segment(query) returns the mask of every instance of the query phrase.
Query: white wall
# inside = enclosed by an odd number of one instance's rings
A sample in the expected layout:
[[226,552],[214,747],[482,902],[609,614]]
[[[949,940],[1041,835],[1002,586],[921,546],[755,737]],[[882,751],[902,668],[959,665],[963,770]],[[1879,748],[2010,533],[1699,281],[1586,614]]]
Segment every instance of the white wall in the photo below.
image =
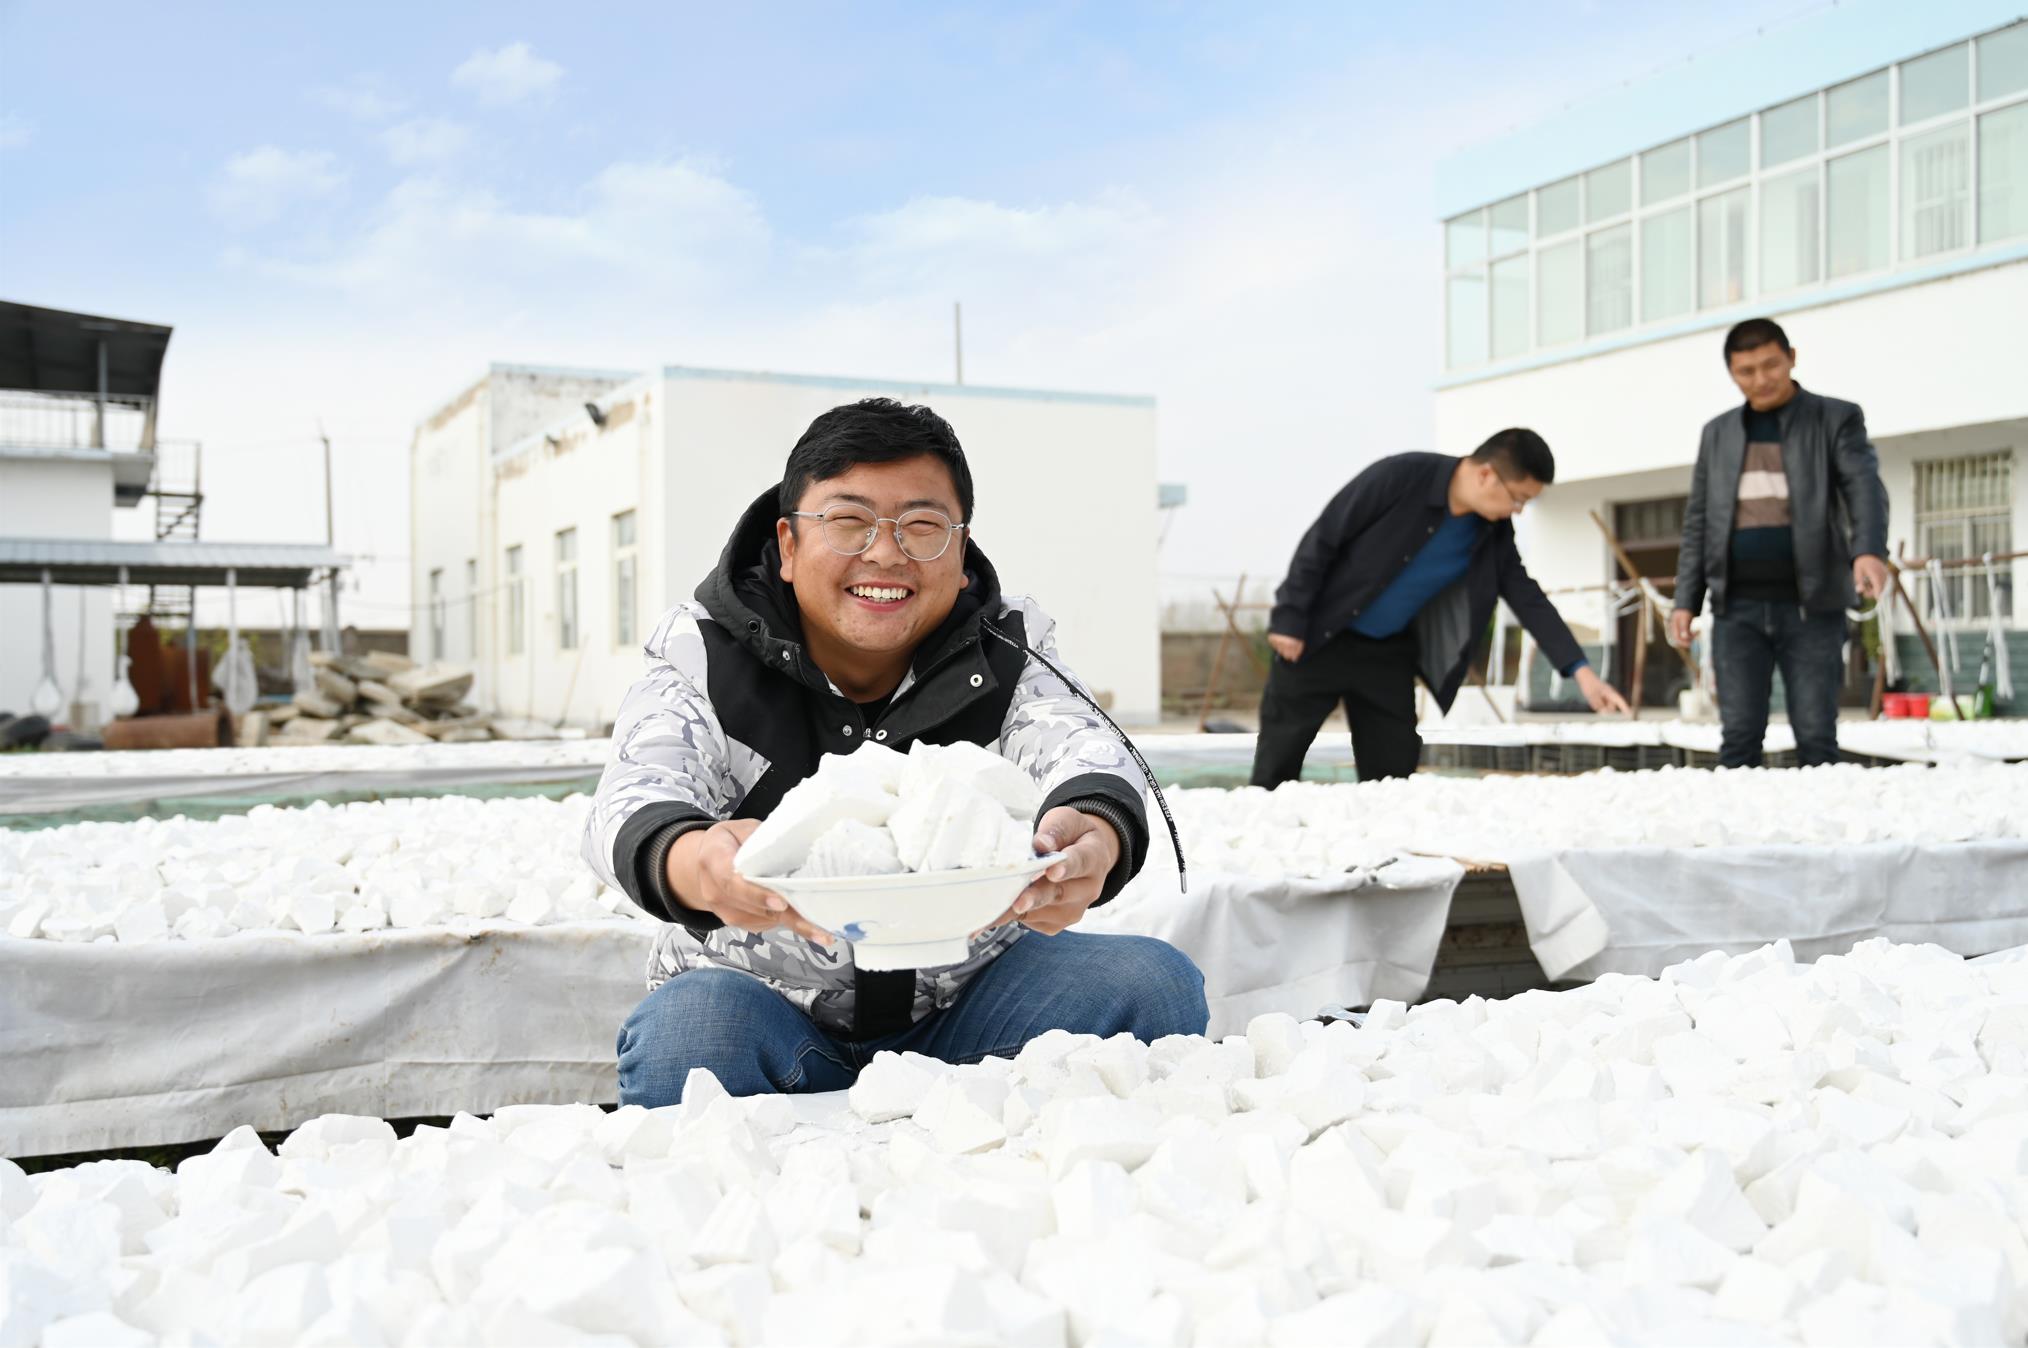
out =
[[[522,655],[507,655],[508,598],[504,588],[487,599],[497,643],[497,705],[500,710],[548,721],[598,727],[614,718],[620,697],[642,669],[641,645],[660,612],[659,583],[648,578],[652,536],[644,483],[662,444],[659,385],[645,379],[612,394],[602,429],[584,418],[557,431],[553,445],[542,440],[497,462],[494,469],[498,513],[494,565],[502,567],[506,548],[522,546],[527,632]],[[613,516],[636,510],[636,555],[641,564],[634,640],[623,647],[615,638]],[[564,651],[559,644],[560,618],[556,534],[575,527],[578,648]]]
[[[1798,351],[1797,379],[1817,391],[1862,403],[1875,441],[1891,436],[2028,417],[2028,349],[2021,316],[2028,313],[2028,263],[2014,263],[1781,315],[1780,321]],[[1589,358],[1441,389],[1436,396],[1436,443],[1449,452],[1464,452],[1503,426],[1529,426],[1546,436],[1557,456],[1559,484],[1692,463],[1702,424],[1740,401],[1721,360],[1722,330],[1637,345]]]
[[[0,537],[110,539],[114,506],[112,465],[105,459],[10,457],[0,452]],[[71,698],[84,702],[82,724],[94,727],[105,715],[115,666],[111,591],[104,589],[53,586],[56,680],[67,701],[57,720],[69,721]],[[40,585],[0,585],[0,676],[0,710],[26,716],[42,672],[42,597]],[[79,689],[81,596],[83,617],[83,691]]]

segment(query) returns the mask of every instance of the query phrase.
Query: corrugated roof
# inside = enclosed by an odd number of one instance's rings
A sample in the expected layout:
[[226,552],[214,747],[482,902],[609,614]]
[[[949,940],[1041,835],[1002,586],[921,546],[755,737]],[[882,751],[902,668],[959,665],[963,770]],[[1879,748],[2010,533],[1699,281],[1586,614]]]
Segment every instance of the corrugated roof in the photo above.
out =
[[106,354],[106,393],[154,398],[159,388],[160,371],[171,327],[0,301],[0,387],[58,393],[91,394],[99,390],[99,351],[102,344]]
[[138,542],[110,540],[0,537],[0,583],[39,583],[46,569],[54,582],[69,585],[120,584],[123,567],[128,584],[223,586],[230,570],[239,586],[292,588],[308,586],[321,572],[349,565],[349,558],[324,545],[209,542]]

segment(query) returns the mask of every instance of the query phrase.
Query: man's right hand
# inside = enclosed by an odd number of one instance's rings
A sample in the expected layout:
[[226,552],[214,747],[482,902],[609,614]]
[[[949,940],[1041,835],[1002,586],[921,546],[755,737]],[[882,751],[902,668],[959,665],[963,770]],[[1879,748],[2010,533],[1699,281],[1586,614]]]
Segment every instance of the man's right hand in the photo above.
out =
[[1267,640],[1274,652],[1286,661],[1294,663],[1300,660],[1305,648],[1305,643],[1301,638],[1275,633],[1268,633]]
[[1675,646],[1687,648],[1691,642],[1693,616],[1688,609],[1676,609],[1671,612],[1668,627],[1669,641]]
[[820,945],[833,945],[833,937],[804,918],[779,895],[744,878],[733,867],[740,845],[758,828],[760,820],[736,818],[684,834],[670,850],[666,873],[671,888],[686,906],[717,915],[726,925],[761,933],[782,926]]

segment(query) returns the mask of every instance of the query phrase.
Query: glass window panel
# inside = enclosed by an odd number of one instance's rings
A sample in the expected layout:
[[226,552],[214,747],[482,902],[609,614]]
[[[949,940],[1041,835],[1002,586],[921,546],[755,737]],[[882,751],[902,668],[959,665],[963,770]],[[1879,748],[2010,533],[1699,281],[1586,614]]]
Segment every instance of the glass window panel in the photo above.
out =
[[1751,167],[1751,119],[1742,119],[1733,123],[1702,133],[1697,137],[1698,181],[1700,187],[1729,182],[1746,176]]
[[2028,22],[2023,22],[1980,39],[1978,43],[1979,97],[1982,101],[2028,91]]
[[1580,240],[1574,239],[1537,252],[1537,342],[1543,346],[1575,341],[1582,333],[1580,305],[1581,281]]
[[1832,278],[1878,269],[1889,262],[1889,170],[1888,147],[1883,145],[1830,161],[1827,167],[1826,201],[1827,207],[1828,276]]
[[637,560],[635,556],[628,555],[618,559],[615,568],[615,600],[616,608],[614,628],[616,646],[629,646],[635,641],[636,575]]
[[1767,169],[1816,152],[1819,147],[1819,111],[1816,95],[1812,95],[1764,112],[1761,116],[1761,168]]
[[1883,71],[1830,89],[1826,95],[1826,147],[1830,148],[1885,131],[1888,124],[1888,72]]
[[1536,195],[1537,230],[1540,236],[1551,236],[1574,228],[1579,224],[1580,208],[1579,180],[1573,177],[1537,190]]
[[1632,323],[1633,256],[1631,226],[1622,225],[1588,235],[1586,239],[1586,332],[1592,335],[1622,330]]
[[525,592],[522,579],[522,548],[518,544],[505,551],[505,569],[508,579],[507,588],[507,654],[512,655],[522,654],[525,643]]
[[1525,353],[1528,349],[1529,313],[1529,259],[1525,255],[1496,262],[1491,268],[1492,304],[1492,355],[1497,361]]
[[614,544],[618,547],[632,546],[635,541],[635,512],[627,511],[613,516]]
[[1745,268],[1749,189],[1740,188],[1699,202],[1698,243],[1698,303],[1700,308],[1718,308],[1738,302],[1746,297]]
[[1820,275],[1819,254],[1819,168],[1814,165],[1764,182],[1761,188],[1759,257],[1761,293],[1777,293],[1818,281]]
[[1965,108],[1968,99],[1969,87],[1968,46],[1963,43],[1904,63],[1900,66],[1901,82],[1900,123],[1908,125]]
[[1500,256],[1525,248],[1529,238],[1529,203],[1525,194],[1496,204],[1488,209],[1491,256]]
[[1641,157],[1641,201],[1645,205],[1666,201],[1682,195],[1689,190],[1691,179],[1691,141],[1687,138],[1645,153]]
[[1901,144],[1901,253],[1906,260],[1964,247],[1971,243],[1969,129],[1963,122],[1904,140]]
[[1693,304],[1694,278],[1692,247],[1692,206],[1686,205],[1670,211],[1647,217],[1641,221],[1641,314],[1646,323],[1687,313]]
[[1631,208],[1631,161],[1624,160],[1585,173],[1585,221],[1589,223],[1625,213]]
[[1484,210],[1478,210],[1446,221],[1446,266],[1451,270],[1479,264],[1485,260],[1486,252]]
[[1985,115],[1979,121],[1979,239],[1984,242],[2028,236],[2028,102]]
[[1447,280],[1448,306],[1447,367],[1457,369],[1483,364],[1488,357],[1488,328],[1486,278],[1482,271],[1452,277]]
[[467,657],[476,660],[478,643],[478,565],[476,559],[468,559],[465,570],[466,587],[467,643]]

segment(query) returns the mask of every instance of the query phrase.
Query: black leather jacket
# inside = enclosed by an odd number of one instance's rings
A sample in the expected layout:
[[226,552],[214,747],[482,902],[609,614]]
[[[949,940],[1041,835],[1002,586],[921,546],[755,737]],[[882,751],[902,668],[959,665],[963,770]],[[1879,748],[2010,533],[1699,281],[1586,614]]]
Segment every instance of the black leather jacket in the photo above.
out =
[[[1858,555],[1887,556],[1888,501],[1859,405],[1815,394],[1799,386],[1794,397],[1778,411],[1789,496],[1799,595],[1803,608],[1819,611],[1843,610],[1856,604],[1851,561]],[[1704,426],[1685,513],[1674,606],[1697,614],[1708,595],[1714,613],[1724,613],[1731,537],[1746,446],[1744,404],[1719,415]]]

